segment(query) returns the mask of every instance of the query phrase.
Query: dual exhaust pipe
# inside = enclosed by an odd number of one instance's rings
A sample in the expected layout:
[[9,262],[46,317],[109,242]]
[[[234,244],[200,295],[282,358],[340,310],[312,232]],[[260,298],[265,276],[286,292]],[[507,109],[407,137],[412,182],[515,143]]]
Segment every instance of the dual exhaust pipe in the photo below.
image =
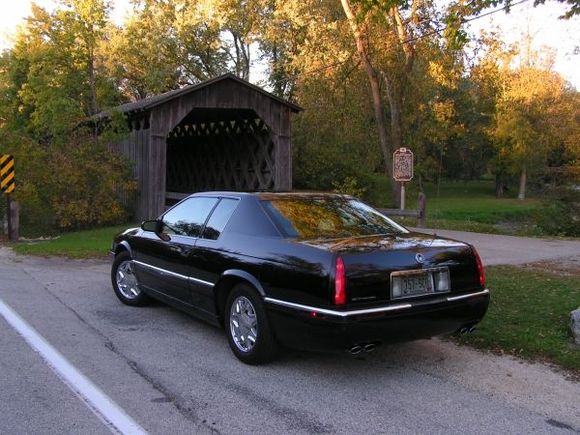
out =
[[[369,353],[373,352],[380,343],[374,342],[375,343],[355,344],[346,350],[352,355],[357,355],[363,353]],[[472,325],[470,326],[465,326],[459,329],[458,333],[462,335],[469,333],[473,333],[476,329],[476,327]]]
[[370,353],[374,351],[378,345],[380,343],[368,343],[366,344],[356,344],[347,349],[348,352],[352,355],[357,355],[363,353]]
[[458,331],[459,334],[463,335],[469,333],[473,333],[476,329],[476,327],[474,326],[467,326],[460,328]]

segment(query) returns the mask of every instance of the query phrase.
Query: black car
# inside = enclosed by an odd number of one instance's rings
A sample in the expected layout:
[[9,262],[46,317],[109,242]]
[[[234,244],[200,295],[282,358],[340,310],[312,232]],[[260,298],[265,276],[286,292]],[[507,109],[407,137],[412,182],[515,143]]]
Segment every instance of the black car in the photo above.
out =
[[207,192],[191,195],[168,210],[156,220],[146,221],[139,228],[129,229],[116,236],[113,243],[112,283],[116,294],[123,303],[135,306],[145,304],[151,296],[225,329],[231,349],[241,361],[252,364],[263,363],[273,358],[279,344],[306,350],[347,350],[354,354],[371,350],[380,343],[411,340],[471,329],[485,315],[489,300],[482,263],[474,247],[462,242],[411,232],[369,206],[350,196],[322,193],[262,193]]

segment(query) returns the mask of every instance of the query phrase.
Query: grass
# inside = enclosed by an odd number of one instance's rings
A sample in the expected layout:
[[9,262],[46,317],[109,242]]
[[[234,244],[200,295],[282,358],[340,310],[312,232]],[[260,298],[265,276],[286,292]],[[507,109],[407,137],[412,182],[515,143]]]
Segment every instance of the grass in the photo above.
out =
[[[433,228],[516,235],[542,235],[533,223],[534,215],[540,212],[543,206],[542,202],[536,198],[521,200],[509,195],[503,198],[496,198],[494,180],[476,180],[474,181],[448,181],[442,182],[438,189],[435,183],[426,183],[424,187],[427,198],[427,214],[426,227]],[[418,193],[417,184],[409,183],[406,196],[408,208],[416,208],[416,200]],[[396,219],[408,226],[416,226],[416,219]]]
[[493,224],[504,221],[521,221],[525,220],[540,209],[542,205],[540,201],[534,198],[523,200],[519,200],[515,198],[496,198],[493,181],[484,180],[467,182],[450,182],[442,184],[438,197],[435,185],[428,185],[426,191],[428,202],[428,217],[436,219],[470,221],[482,223]]
[[530,359],[536,359],[551,362],[580,375],[580,348],[573,345],[568,328],[570,311],[577,309],[580,304],[580,277],[577,273],[566,276],[541,269],[510,266],[498,266],[487,268],[488,285],[492,293],[490,306],[487,314],[475,333],[458,337],[458,342],[499,353],[506,353]]
[[130,226],[128,225],[106,227],[90,230],[66,233],[55,239],[46,241],[22,242],[11,245],[15,252],[26,255],[57,256],[64,256],[72,258],[85,258],[103,256],[107,255],[114,235]]

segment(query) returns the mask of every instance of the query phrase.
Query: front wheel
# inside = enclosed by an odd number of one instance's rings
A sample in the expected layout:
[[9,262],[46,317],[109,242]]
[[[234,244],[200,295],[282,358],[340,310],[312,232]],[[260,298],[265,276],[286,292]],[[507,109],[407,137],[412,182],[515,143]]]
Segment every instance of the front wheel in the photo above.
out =
[[271,330],[261,298],[253,288],[244,284],[238,284],[230,293],[226,301],[225,312],[225,327],[230,347],[238,359],[247,364],[262,364],[270,361],[276,356],[277,346],[275,338]]
[[120,301],[127,305],[134,306],[141,306],[146,304],[149,300],[148,296],[140,289],[134,272],[134,268],[130,254],[126,250],[117,254],[113,263],[111,273],[111,278],[114,291]]

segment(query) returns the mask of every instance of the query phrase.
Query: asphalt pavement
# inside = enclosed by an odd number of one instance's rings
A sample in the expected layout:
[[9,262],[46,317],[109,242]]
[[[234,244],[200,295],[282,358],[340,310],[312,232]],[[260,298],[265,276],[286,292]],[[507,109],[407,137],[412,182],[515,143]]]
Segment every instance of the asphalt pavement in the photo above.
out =
[[[149,434],[226,433],[391,433],[395,434],[442,433],[449,434],[484,433],[580,433],[580,384],[567,378],[565,374],[542,364],[529,364],[516,359],[482,353],[437,339],[381,347],[374,353],[358,357],[288,351],[268,366],[253,367],[242,364],[233,357],[222,331],[157,302],[143,309],[124,306],[116,299],[111,288],[108,261],[20,257],[0,247],[0,300],[15,312],[69,362]],[[56,375],[54,367],[0,316],[0,434],[109,433],[111,426],[83,394]],[[480,250],[488,264],[499,256],[480,245]],[[571,251],[556,251],[569,255],[580,254],[573,246]]]

